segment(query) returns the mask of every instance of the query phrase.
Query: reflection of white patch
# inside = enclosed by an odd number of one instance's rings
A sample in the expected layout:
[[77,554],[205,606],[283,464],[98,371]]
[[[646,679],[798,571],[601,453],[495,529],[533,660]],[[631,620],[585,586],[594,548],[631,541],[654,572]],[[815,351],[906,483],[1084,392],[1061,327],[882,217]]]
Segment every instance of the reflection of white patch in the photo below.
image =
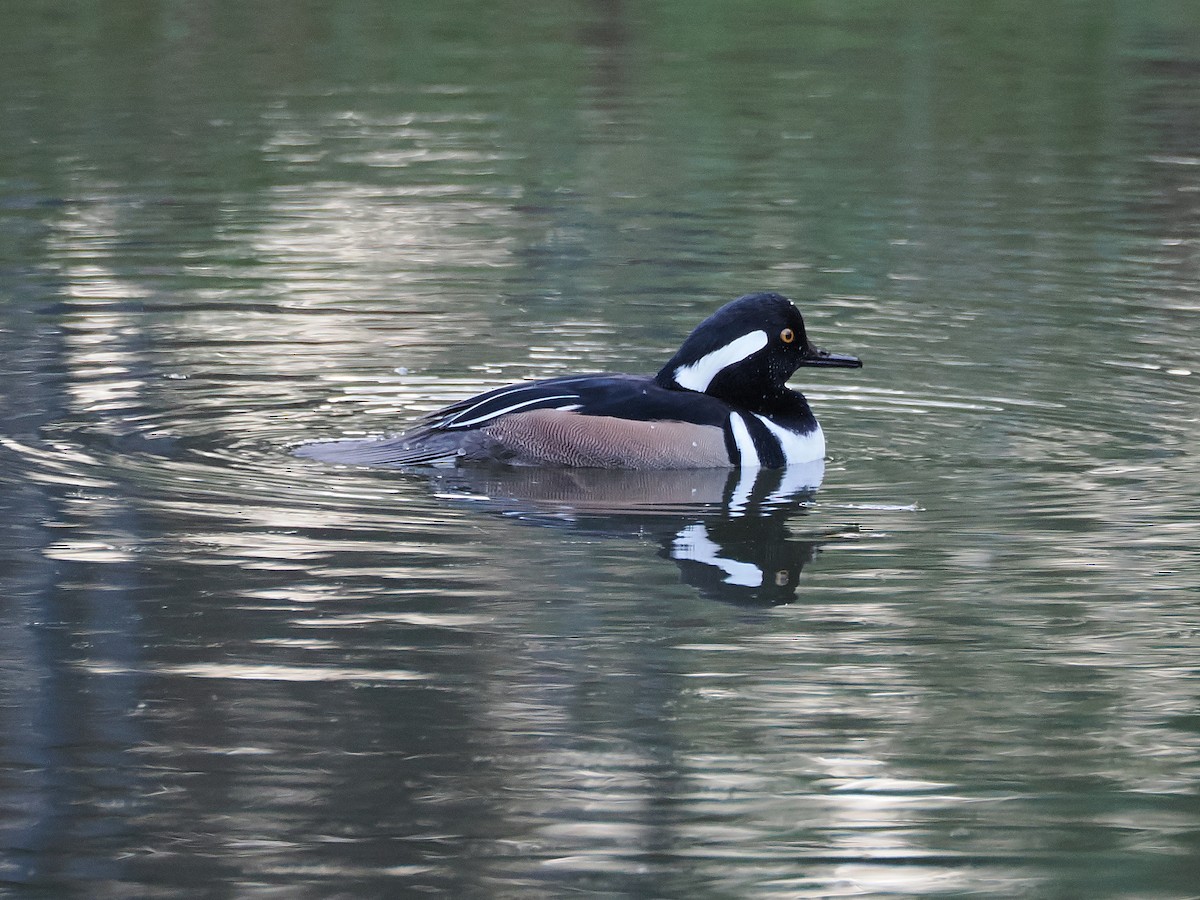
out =
[[746,587],[761,587],[764,578],[762,570],[753,564],[724,558],[720,556],[721,548],[710,539],[703,523],[696,523],[681,530],[674,539],[672,546],[672,557],[676,559],[689,560],[712,566],[726,573],[724,583]]
[[728,344],[710,352],[695,362],[674,370],[674,380],[682,387],[699,392],[706,391],[715,377],[725,368],[742,361],[768,344],[768,338],[764,331],[759,330],[738,338]]
[[728,511],[731,517],[739,517],[745,513],[746,507],[759,474],[762,470],[758,468],[750,469],[739,469],[738,481],[731,494],[728,504]]
[[740,468],[761,468],[761,463],[753,439],[742,416],[733,412],[730,416],[730,427],[734,440],[735,445],[739,451],[740,463]]
[[824,471],[824,460],[820,458],[809,462],[789,465],[785,468],[779,485],[764,502],[764,506],[786,502],[800,494],[815,490],[822,482]]
[[762,415],[755,415],[776,438],[784,456],[786,465],[809,462],[824,458],[826,446],[823,432],[818,424],[808,433],[800,435],[776,424]]

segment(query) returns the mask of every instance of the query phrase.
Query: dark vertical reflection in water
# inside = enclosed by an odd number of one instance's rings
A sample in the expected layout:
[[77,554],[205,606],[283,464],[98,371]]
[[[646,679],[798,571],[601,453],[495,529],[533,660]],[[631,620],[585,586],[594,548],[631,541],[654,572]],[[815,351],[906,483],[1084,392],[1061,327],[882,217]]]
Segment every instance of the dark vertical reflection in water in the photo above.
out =
[[[1159,3],[1088,11],[1060,2],[990,10],[881,3],[859,8],[405,5],[246,7],[201,3],[156,12],[30,2],[7,12],[0,114],[0,878],[14,895],[72,896],[565,894],[1189,896],[1197,852],[1196,409],[1196,16]],[[816,338],[865,357],[863,372],[803,383],[831,441],[820,491],[716,475],[655,479],[589,473],[402,473],[317,467],[286,452],[299,440],[390,431],[417,414],[498,383],[577,371],[654,371],[684,333],[720,301],[753,288],[782,289],[799,299]]]

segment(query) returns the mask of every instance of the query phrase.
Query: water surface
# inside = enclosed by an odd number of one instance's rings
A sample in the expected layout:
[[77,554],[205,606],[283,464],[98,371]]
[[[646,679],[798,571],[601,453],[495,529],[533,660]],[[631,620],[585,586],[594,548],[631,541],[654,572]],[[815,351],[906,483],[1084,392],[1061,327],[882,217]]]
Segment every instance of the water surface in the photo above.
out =
[[[1200,844],[1197,567],[1200,376],[1196,345],[1200,179],[1200,18],[1182,4],[840,5],[551,4],[542,8],[308,3],[268,9],[205,3],[134,11],[34,1],[9,14],[0,65],[0,598],[0,891],[16,896],[564,896],[1194,896]],[[693,325],[727,299],[760,288],[796,297],[818,344],[865,359],[862,371],[801,372],[831,447],[820,478],[543,472],[409,473],[330,467],[290,455],[305,440],[386,433],[447,402],[511,381],[590,370],[654,372]]]

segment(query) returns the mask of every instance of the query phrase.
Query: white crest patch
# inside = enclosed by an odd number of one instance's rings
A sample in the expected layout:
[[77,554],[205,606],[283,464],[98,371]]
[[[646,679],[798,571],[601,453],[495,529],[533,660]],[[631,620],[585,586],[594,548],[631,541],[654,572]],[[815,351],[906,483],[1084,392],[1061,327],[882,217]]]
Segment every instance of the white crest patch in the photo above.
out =
[[742,336],[725,345],[710,352],[695,362],[677,368],[673,374],[674,379],[681,387],[703,393],[719,373],[728,367],[744,360],[767,345],[768,339],[766,332],[759,330]]
[[789,466],[824,459],[826,446],[824,436],[818,423],[810,433],[798,434],[776,424],[764,416],[755,415],[775,437],[779,444],[785,460],[785,465]]

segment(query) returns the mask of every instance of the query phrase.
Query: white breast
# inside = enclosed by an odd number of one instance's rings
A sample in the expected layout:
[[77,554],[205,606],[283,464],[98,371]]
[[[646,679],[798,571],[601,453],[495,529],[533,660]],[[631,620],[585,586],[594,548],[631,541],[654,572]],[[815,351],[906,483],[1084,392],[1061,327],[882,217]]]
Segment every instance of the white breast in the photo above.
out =
[[818,423],[810,432],[799,434],[776,424],[764,416],[755,415],[778,441],[787,465],[801,464],[824,458],[826,447],[823,432]]

